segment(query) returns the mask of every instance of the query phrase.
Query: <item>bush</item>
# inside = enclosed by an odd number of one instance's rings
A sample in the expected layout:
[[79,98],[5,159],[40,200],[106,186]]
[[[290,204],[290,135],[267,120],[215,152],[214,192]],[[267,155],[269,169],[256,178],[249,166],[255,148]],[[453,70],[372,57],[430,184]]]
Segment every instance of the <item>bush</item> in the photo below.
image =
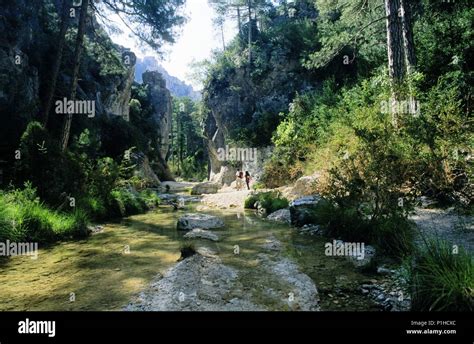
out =
[[341,239],[345,241],[364,242],[374,245],[378,248],[378,252],[399,261],[401,261],[414,251],[414,230],[412,225],[407,218],[398,214],[394,214],[381,217],[377,219],[367,215],[363,206],[356,207],[352,206],[340,206],[333,202],[327,200],[323,200],[314,208],[314,215],[315,223],[321,225],[326,236]]
[[407,218],[397,215],[392,215],[391,217],[383,218],[378,221],[375,225],[374,234],[374,243],[380,248],[382,253],[399,261],[399,262],[413,253],[415,248],[414,244],[415,234],[413,226]]
[[314,208],[314,219],[316,219],[316,224],[322,225],[325,236],[341,239],[347,241],[368,242],[372,240],[372,229],[368,222],[357,208],[351,206],[349,207],[339,206],[333,202],[323,200]]
[[78,210],[70,214],[60,213],[53,211],[40,202],[36,195],[36,191],[30,184],[26,184],[24,190],[14,190],[8,193],[0,193],[0,241],[8,240],[13,241],[29,241],[43,243],[50,243],[59,240],[82,237],[87,236],[87,228],[88,218],[84,212]]
[[260,207],[266,209],[266,212],[269,214],[281,209],[288,208],[289,204],[288,200],[280,195],[278,192],[270,191],[272,192],[267,192],[259,193],[249,196],[245,201],[244,207],[247,209],[256,209],[255,205],[258,203]]
[[114,208],[118,214],[116,214],[120,216],[124,216],[135,215],[144,212],[146,206],[144,202],[139,198],[137,194],[130,191],[122,188],[120,189],[113,190],[111,194],[113,199]]
[[453,254],[453,247],[447,243],[439,240],[429,240],[422,249],[417,252],[410,274],[410,281],[412,288],[412,309],[415,311],[468,311],[472,312],[474,309],[474,269],[472,257],[461,248],[457,254]]
[[244,203],[244,208],[247,209],[255,209],[255,205],[256,203],[259,199],[256,193],[255,195],[251,195],[248,197],[246,199]]
[[145,190],[141,192],[140,191],[140,196],[143,201],[145,202],[147,209],[151,209],[155,208],[159,206],[161,202],[161,200],[155,192],[150,190]]
[[120,188],[113,190],[111,194],[112,198],[112,213],[116,216],[128,216],[143,213],[148,210],[156,207],[160,204],[161,200],[153,191],[147,190],[140,192],[127,188]]
[[84,211],[91,219],[99,221],[104,220],[110,217],[110,212],[102,199],[98,197],[92,196],[88,196],[81,198],[77,206]]
[[63,195],[80,195],[85,182],[84,167],[76,156],[70,153],[63,153],[59,147],[59,143],[52,139],[49,133],[37,122],[31,122],[21,137],[20,146],[21,159],[15,161],[15,184],[19,186],[29,181],[37,190],[38,196],[48,204],[59,205],[63,200]]

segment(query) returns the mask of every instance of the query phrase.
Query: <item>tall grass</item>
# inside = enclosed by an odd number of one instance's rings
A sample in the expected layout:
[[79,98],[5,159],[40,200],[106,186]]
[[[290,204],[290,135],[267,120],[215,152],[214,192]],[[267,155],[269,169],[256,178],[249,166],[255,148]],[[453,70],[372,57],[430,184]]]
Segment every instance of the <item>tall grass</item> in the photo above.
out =
[[460,247],[459,252],[453,252],[453,246],[444,241],[437,239],[429,239],[421,249],[416,254],[411,270],[412,302],[412,310],[417,311],[474,311],[474,272],[473,257]]
[[340,206],[328,200],[322,200],[313,210],[314,214],[312,216],[315,220],[316,224],[321,225],[326,236],[340,239],[347,241],[365,242],[376,246],[380,253],[400,262],[405,258],[413,253],[414,249],[414,240],[415,232],[413,227],[406,217],[404,217],[399,214],[388,214],[375,220],[364,215],[359,209],[352,206]]
[[60,240],[87,236],[87,227],[88,219],[84,212],[77,210],[72,213],[61,213],[53,211],[43,204],[39,200],[36,196],[36,191],[27,184],[24,190],[16,190],[0,193],[0,241],[8,240],[17,242],[22,241],[30,241],[42,243],[48,243]]

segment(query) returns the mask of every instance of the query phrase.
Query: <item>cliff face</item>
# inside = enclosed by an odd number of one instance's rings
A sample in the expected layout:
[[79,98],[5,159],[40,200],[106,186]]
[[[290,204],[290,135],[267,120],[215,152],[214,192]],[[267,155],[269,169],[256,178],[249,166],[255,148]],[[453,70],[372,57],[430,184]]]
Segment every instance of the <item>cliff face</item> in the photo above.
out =
[[[236,70],[232,77],[228,76],[225,80],[213,80],[209,86],[204,97],[204,102],[209,110],[206,120],[204,133],[208,143],[209,161],[209,179],[214,182],[224,185],[229,185],[235,178],[235,172],[243,167],[241,162],[233,163],[218,158],[218,149],[226,147],[232,135],[232,130],[240,126],[244,126],[251,122],[252,118],[247,116],[255,111],[254,104],[257,91],[254,86],[247,78],[243,70]],[[232,91],[231,86],[239,85],[240,94]]]
[[[75,116],[71,128],[71,146],[74,137],[78,137],[86,128],[101,135],[102,153],[115,158],[121,156],[122,152],[134,145],[150,140],[154,157],[149,164],[160,180],[174,180],[166,163],[170,150],[170,138],[172,122],[172,100],[165,81],[159,72],[148,72],[143,74],[143,81],[147,88],[146,93],[152,108],[152,121],[151,130],[157,132],[153,137],[142,137],[136,141],[137,130],[133,123],[125,124],[120,122],[119,117],[130,123],[130,103],[135,76],[137,58],[133,52],[114,44],[90,11],[86,26],[86,35],[77,90],[77,100],[94,101],[95,117]],[[14,161],[14,152],[18,147],[20,138],[30,121],[40,121],[51,83],[51,76],[56,56],[60,21],[56,13],[60,13],[62,1],[50,0],[43,1],[31,0],[19,0],[2,4],[0,10],[0,91],[0,176],[4,166],[11,166]],[[67,35],[60,68],[47,130],[54,139],[60,137],[64,115],[55,113],[55,102],[70,96],[72,70],[75,50],[75,31],[71,29],[77,26],[77,18],[70,18],[70,29]],[[141,147],[144,153],[147,149],[145,143]],[[148,157],[144,157],[143,161],[148,164]]]
[[95,97],[99,115],[114,116],[119,116],[129,123],[130,119],[130,111],[131,89],[134,82],[136,57],[134,53],[126,50],[119,46],[116,47],[117,51],[131,63],[127,64],[124,64],[125,70],[121,75],[107,78],[107,80],[100,83],[95,83],[96,87],[95,88],[88,97]]
[[[2,3],[0,11],[0,115],[2,122],[0,129],[0,158],[11,151],[9,143],[17,140],[20,134],[19,130],[14,127],[18,126],[25,127],[30,118],[32,113],[36,113],[39,109],[39,90],[40,86],[39,69],[35,64],[36,56],[33,41],[34,34],[41,35],[42,31],[40,27],[39,19],[34,7],[25,0],[20,0],[7,4]],[[20,10],[23,15],[18,17]]]
[[156,143],[156,148],[159,153],[159,161],[156,162],[156,171],[161,181],[169,181],[174,179],[168,167],[167,162],[170,152],[171,145],[170,136],[172,129],[172,100],[170,92],[166,87],[166,82],[160,73],[155,71],[150,72],[145,72],[142,77],[144,85],[146,85],[148,98],[153,110],[152,116],[153,120],[157,125],[158,135],[158,139]]
[[154,57],[150,56],[146,56],[142,59],[138,59],[136,66],[136,73],[135,80],[139,83],[143,83],[142,74],[147,71],[157,71],[161,73],[166,82],[166,86],[174,97],[188,97],[196,101],[201,100],[201,93],[194,91],[193,87],[187,84],[181,80],[169,74],[159,63]]
[[[4,124],[0,127],[0,153],[12,150],[8,145],[18,141],[28,122],[40,119],[42,106],[45,101],[56,54],[59,25],[57,14],[60,10],[60,1],[33,1],[20,0],[3,3],[0,10],[0,83],[0,116]],[[81,73],[77,93],[78,99],[95,101],[96,116],[120,116],[126,120],[129,120],[129,105],[131,94],[131,87],[134,80],[136,58],[134,54],[113,43],[97,22],[90,12],[86,30],[87,42],[81,65]],[[71,63],[74,50],[74,34],[67,39],[63,55],[54,101],[68,97],[70,92],[72,67]],[[52,129],[58,129],[63,121],[62,116],[52,113],[49,118]],[[108,60],[104,60],[103,45],[109,50]],[[130,63],[126,65],[121,58],[128,54]],[[70,26],[74,27],[78,18],[70,18]]]

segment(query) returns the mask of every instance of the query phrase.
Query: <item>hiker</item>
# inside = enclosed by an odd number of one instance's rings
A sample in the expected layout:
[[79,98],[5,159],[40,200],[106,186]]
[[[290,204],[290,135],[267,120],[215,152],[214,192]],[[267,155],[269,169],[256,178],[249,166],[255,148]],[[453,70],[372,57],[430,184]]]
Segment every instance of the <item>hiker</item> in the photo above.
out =
[[236,187],[237,191],[240,191],[242,187],[243,179],[242,181],[243,172],[239,170],[236,173]]
[[239,179],[238,177],[239,183],[239,185],[238,190],[241,191],[244,187],[244,173],[245,172],[241,171],[239,173]]
[[245,173],[245,180],[247,187],[248,190],[250,190],[250,185],[251,177],[249,172],[247,170]]

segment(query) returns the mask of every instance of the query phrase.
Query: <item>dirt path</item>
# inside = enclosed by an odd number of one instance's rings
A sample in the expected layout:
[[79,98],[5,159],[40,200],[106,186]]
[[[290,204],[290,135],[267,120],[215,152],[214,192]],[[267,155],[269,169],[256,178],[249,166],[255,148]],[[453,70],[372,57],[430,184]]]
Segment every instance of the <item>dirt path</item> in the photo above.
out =
[[410,219],[414,221],[423,236],[435,237],[446,241],[454,245],[465,248],[469,252],[474,252],[474,222],[472,217],[459,215],[450,210],[438,209],[427,209],[417,208],[415,214]]
[[251,192],[247,190],[239,191],[232,189],[225,189],[216,194],[212,194],[204,195],[201,202],[210,207],[213,207],[221,209],[243,209],[245,200]]

